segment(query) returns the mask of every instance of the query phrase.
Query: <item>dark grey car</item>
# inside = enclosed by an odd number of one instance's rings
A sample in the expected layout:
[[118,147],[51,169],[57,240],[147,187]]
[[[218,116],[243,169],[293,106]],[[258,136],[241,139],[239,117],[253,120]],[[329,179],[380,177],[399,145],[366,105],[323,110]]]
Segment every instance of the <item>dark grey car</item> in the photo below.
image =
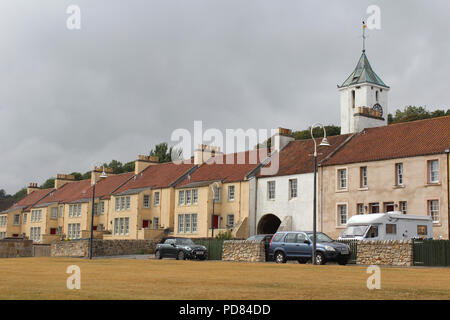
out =
[[155,251],[155,259],[170,258],[174,258],[178,260],[193,259],[206,260],[208,254],[205,246],[195,244],[191,239],[187,238],[173,238],[167,239],[164,242],[157,245]]

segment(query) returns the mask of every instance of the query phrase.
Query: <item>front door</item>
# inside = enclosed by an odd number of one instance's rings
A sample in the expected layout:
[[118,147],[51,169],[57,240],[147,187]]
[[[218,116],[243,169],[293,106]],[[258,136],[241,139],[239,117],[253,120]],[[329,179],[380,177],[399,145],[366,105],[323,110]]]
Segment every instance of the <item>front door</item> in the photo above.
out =
[[214,229],[218,229],[219,225],[219,217],[218,215],[214,215],[213,218],[213,227]]
[[143,228],[148,228],[149,226],[149,220],[143,220]]
[[50,233],[51,235],[55,235],[57,233],[57,229],[55,228],[50,228]]

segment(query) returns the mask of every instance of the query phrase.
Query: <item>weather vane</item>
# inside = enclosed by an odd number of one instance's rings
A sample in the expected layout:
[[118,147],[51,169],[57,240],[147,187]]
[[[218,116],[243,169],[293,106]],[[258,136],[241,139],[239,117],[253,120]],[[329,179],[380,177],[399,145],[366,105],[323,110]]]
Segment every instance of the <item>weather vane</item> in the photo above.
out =
[[364,20],[362,21],[363,27],[362,25],[363,33],[362,37],[363,39],[363,50],[361,51],[365,52],[365,42],[366,38],[365,31],[366,27],[367,27]]

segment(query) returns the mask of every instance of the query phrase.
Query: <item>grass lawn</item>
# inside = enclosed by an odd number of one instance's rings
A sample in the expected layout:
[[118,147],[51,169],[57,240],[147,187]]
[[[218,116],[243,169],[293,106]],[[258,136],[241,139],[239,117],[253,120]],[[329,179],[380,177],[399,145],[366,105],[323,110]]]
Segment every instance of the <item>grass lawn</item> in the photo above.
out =
[[[37,257],[33,258],[0,259],[0,299],[450,299],[450,268],[381,268],[381,290],[367,290],[366,283],[368,275],[365,267],[332,265],[318,266],[294,264],[252,263],[240,263],[213,261],[203,262],[195,261],[102,259],[90,261],[85,259]],[[75,264],[81,268],[81,290],[67,290],[66,281],[69,276],[66,272],[67,266]]]

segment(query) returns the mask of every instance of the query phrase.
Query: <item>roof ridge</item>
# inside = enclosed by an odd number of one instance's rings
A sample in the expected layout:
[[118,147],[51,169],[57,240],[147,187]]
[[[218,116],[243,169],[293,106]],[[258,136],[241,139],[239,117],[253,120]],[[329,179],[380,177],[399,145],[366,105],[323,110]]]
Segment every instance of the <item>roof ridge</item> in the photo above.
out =
[[370,128],[366,128],[365,130],[370,129],[380,128],[393,126],[396,125],[402,125],[414,123],[425,121],[438,120],[443,118],[450,117],[450,115],[442,115],[444,116],[432,117],[433,118],[420,119],[409,121],[400,122],[388,124],[387,126],[377,127]]

